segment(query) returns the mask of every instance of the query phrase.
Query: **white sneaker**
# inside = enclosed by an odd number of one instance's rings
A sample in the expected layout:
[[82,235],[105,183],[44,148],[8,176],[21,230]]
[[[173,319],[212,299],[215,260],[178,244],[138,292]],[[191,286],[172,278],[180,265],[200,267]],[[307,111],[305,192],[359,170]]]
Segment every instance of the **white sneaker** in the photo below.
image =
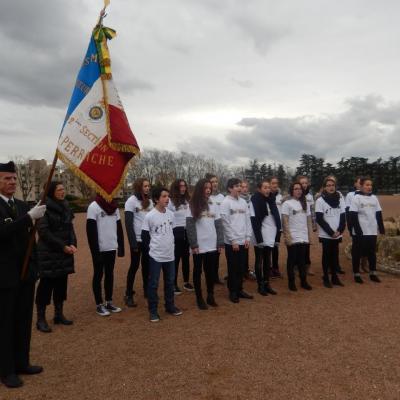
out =
[[118,307],[113,305],[112,302],[107,302],[105,306],[106,310],[113,313],[118,313],[122,311],[122,309]]
[[96,308],[96,313],[101,316],[109,316],[110,314],[110,313],[103,304],[98,304]]

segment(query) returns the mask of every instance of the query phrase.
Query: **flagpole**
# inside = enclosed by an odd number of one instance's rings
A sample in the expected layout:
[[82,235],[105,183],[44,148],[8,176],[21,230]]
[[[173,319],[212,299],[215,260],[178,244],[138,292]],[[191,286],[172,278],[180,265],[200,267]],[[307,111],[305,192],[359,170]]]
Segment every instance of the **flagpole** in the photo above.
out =
[[[37,223],[35,222],[30,234],[28,245],[25,255],[21,275],[21,280],[25,279],[29,264],[30,259],[35,241],[36,234],[37,228]],[[40,204],[44,204],[48,193],[49,188],[56,166],[58,159],[58,154],[56,150],[54,157],[49,173],[46,184],[43,191],[40,201]]]

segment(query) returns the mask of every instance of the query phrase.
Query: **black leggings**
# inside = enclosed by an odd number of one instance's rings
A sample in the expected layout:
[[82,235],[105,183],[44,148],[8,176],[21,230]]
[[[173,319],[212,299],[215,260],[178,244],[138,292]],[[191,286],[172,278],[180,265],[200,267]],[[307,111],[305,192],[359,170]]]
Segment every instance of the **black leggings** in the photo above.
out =
[[271,269],[271,253],[273,248],[266,246],[260,247],[254,246],[255,254],[255,272],[258,284],[260,285],[264,282],[269,282],[270,275]]
[[174,254],[175,258],[175,286],[177,286],[178,273],[180,260],[182,260],[182,271],[184,284],[185,283],[189,282],[190,269],[189,262],[190,255],[189,250],[189,245],[184,228],[180,227],[183,231],[178,232],[177,229],[179,228],[175,228],[174,232],[175,244]]
[[207,290],[208,294],[214,294],[214,287],[215,273],[218,251],[213,252],[209,252],[198,254],[193,254],[193,261],[194,265],[193,272],[193,281],[196,295],[197,299],[202,298],[201,279],[202,271],[204,268]]
[[306,269],[305,265],[306,259],[306,250],[309,244],[303,243],[296,243],[290,246],[287,246],[287,251],[288,255],[287,260],[287,272],[289,283],[291,282],[294,283],[295,279],[295,274],[294,270],[297,265],[300,277],[302,283],[306,282]]
[[369,265],[370,272],[376,271],[376,251],[377,235],[369,235],[367,236],[352,236],[352,265],[354,274],[360,274],[360,262],[362,257],[367,257]]
[[40,307],[44,307],[51,304],[51,300],[52,295],[54,304],[60,304],[64,302],[67,298],[67,291],[68,275],[59,277],[55,278],[44,277],[40,279],[37,289],[36,294],[36,305]]
[[92,284],[94,294],[96,303],[98,305],[103,303],[101,283],[104,274],[105,276],[104,280],[105,300],[108,301],[112,301],[113,290],[114,272],[114,268],[116,256],[116,250],[112,251],[100,252],[100,255],[93,260],[94,272]]
[[145,294],[147,294],[148,281],[149,271],[149,250],[147,246],[144,246],[142,242],[138,242],[138,251],[134,252],[131,248],[131,261],[127,276],[126,285],[126,296],[132,296],[134,292],[133,288],[136,274],[139,268],[140,262],[141,261],[142,270],[142,274],[143,288]]
[[319,238],[322,245],[322,259],[323,275],[324,279],[328,278],[330,273],[332,277],[337,275],[337,272],[339,268],[339,244],[341,240],[337,239]]

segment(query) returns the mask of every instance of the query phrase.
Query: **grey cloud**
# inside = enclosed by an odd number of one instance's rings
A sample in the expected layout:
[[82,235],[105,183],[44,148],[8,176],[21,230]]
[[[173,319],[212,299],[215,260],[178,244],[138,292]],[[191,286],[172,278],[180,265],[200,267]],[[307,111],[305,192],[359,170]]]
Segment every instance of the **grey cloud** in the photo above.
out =
[[191,144],[183,144],[201,153],[205,152],[219,159],[223,158],[231,164],[242,158],[276,161],[295,163],[303,153],[309,153],[333,161],[353,155],[376,158],[400,154],[400,102],[394,103],[386,103],[382,97],[371,95],[363,98],[355,98],[347,100],[348,109],[342,113],[326,115],[322,117],[304,116],[293,118],[244,118],[238,122],[238,128],[228,134],[224,140],[212,139],[203,139],[191,140]]
[[243,88],[250,88],[254,86],[254,83],[250,80],[242,80],[234,78],[232,78],[231,81],[235,84]]

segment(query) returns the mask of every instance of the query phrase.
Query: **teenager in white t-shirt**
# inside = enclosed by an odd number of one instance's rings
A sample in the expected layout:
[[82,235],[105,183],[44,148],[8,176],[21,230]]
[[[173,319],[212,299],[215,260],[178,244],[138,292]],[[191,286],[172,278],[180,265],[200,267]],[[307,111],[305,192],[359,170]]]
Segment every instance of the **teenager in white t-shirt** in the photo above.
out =
[[299,182],[293,182],[289,188],[289,198],[283,202],[282,209],[282,220],[283,232],[288,253],[287,262],[288,288],[292,291],[297,291],[295,280],[295,274],[294,270],[297,265],[301,282],[301,287],[307,290],[313,289],[307,282],[306,259],[306,251],[309,244],[312,230],[310,210],[308,206],[302,186]]
[[[315,233],[317,229],[315,214],[315,203],[313,195],[310,191],[311,187],[308,177],[304,176],[297,176],[297,180],[301,185],[304,192],[308,207],[310,212],[312,225],[312,229]],[[310,245],[307,245],[306,250],[306,260],[307,274],[313,276],[314,273],[311,267],[310,250]]]
[[149,249],[143,245],[141,238],[142,225],[145,217],[153,208],[153,203],[150,197],[150,183],[148,179],[144,178],[139,178],[134,183],[134,195],[129,197],[125,204],[125,223],[130,249],[131,263],[127,274],[125,299],[125,304],[129,307],[134,307],[137,305],[134,301],[134,283],[136,274],[141,262],[142,270],[142,279],[144,296],[147,297],[147,293],[149,266],[149,257],[148,253]]
[[[193,257],[194,266],[193,273],[193,279],[196,295],[197,304],[200,310],[204,310],[208,308],[207,304],[213,307],[217,306],[214,295],[215,272],[217,260],[217,256],[221,251],[224,245],[222,223],[217,205],[209,202],[211,191],[211,183],[206,179],[200,179],[196,185],[190,203],[190,214],[187,218],[186,224],[188,237]],[[207,290],[207,299],[205,303],[201,287],[201,277],[203,268],[205,274]]]
[[174,237],[173,230],[175,226],[174,217],[173,213],[167,209],[169,198],[169,192],[167,188],[157,187],[152,191],[152,199],[155,205],[153,209],[146,215],[142,227],[142,242],[149,246],[149,272],[148,295],[148,304],[151,322],[157,322],[161,319],[158,313],[158,287],[161,269],[163,271],[165,308],[166,312],[175,316],[183,314],[175,305],[174,300],[174,287],[175,273],[174,250]]
[[[117,203],[114,201],[108,202],[98,195],[95,200],[89,206],[87,212],[87,221],[86,228],[88,241],[92,257],[94,270],[92,285],[97,308],[96,309],[97,314],[101,316],[107,316],[111,313],[121,312],[121,308],[114,306],[112,302],[114,274],[114,267],[117,253],[119,258],[124,256],[124,244],[123,231]],[[105,304],[103,301],[101,283],[104,274]]]
[[[321,193],[316,202],[315,210],[318,229],[319,240],[322,246],[323,285],[328,288],[332,288],[332,285],[343,286],[338,277],[337,272],[339,268],[339,244],[342,240],[342,235],[345,228],[345,205],[343,197],[336,189],[336,180],[328,177],[324,179]],[[329,276],[331,274],[331,280]]]
[[351,202],[349,213],[352,229],[352,263],[355,283],[363,283],[359,270],[361,256],[364,255],[368,258],[370,280],[379,283],[380,281],[376,271],[376,246],[378,233],[385,234],[385,230],[383,222],[382,211],[378,198],[372,194],[373,184],[370,178],[360,178],[361,191],[357,192]]
[[[219,182],[218,177],[214,174],[210,173],[206,173],[205,179],[209,180],[211,183],[212,188],[212,192],[209,199],[210,204],[215,204],[220,210],[220,207],[225,197],[220,191],[219,188]],[[220,279],[219,274],[220,255],[218,252],[217,257],[217,261],[215,273],[215,277],[214,279],[216,284],[223,284],[223,281]]]
[[[276,237],[274,246],[271,253],[272,262],[271,267],[271,278],[281,278],[282,276],[279,270],[279,250],[281,234],[282,230],[278,229]],[[280,191],[279,184],[279,179],[276,177],[272,177],[270,181],[271,191],[271,195],[275,197],[275,201],[280,217],[281,213],[283,197]]]
[[257,192],[251,197],[250,208],[250,214],[254,237],[254,247],[256,259],[255,264],[255,270],[258,286],[258,293],[266,297],[268,294],[277,295],[276,291],[272,289],[270,285],[271,265],[271,254],[274,247],[277,233],[281,228],[281,222],[279,212],[276,205],[275,198],[271,193],[270,184],[270,180],[264,180],[257,184]]
[[190,276],[189,255],[189,244],[186,233],[186,219],[189,214],[189,202],[190,196],[188,190],[186,181],[182,179],[177,179],[171,184],[170,191],[170,200],[168,204],[168,209],[174,213],[175,223],[174,233],[175,241],[175,295],[180,295],[182,292],[178,285],[177,279],[178,279],[179,264],[181,260],[182,262],[183,288],[188,291],[194,291],[194,288],[189,281]]
[[252,233],[249,208],[246,202],[240,197],[241,187],[241,181],[236,178],[230,178],[227,183],[227,189],[229,193],[222,202],[220,209],[220,214],[223,222],[225,249],[225,254],[227,259],[229,299],[234,303],[238,303],[240,298],[252,299],[252,296],[243,291],[243,279],[246,271],[245,258],[245,251],[249,246]]

